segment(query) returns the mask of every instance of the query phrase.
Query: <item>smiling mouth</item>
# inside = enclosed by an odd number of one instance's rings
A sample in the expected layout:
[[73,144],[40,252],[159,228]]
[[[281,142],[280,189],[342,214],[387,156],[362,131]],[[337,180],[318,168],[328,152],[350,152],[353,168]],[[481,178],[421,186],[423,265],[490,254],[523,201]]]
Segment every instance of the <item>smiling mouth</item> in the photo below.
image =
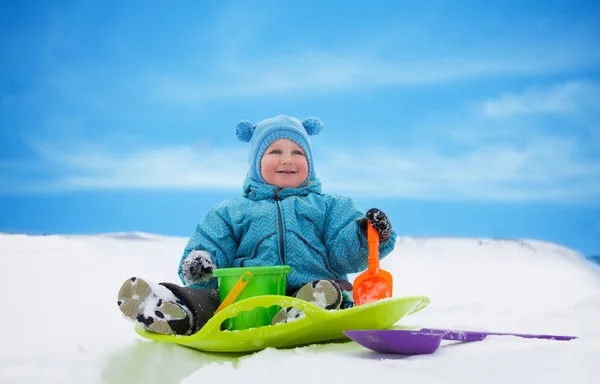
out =
[[286,170],[282,171],[277,171],[277,173],[286,174],[294,174],[297,172]]

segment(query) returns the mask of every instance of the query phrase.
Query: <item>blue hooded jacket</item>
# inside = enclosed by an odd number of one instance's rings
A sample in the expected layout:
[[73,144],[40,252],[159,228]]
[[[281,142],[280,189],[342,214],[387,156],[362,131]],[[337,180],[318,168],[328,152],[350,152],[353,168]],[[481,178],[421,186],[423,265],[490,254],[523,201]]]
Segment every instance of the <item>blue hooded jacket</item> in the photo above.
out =
[[[287,276],[287,290],[294,290],[311,281],[321,279],[347,279],[347,274],[361,272],[367,268],[368,248],[366,238],[359,227],[359,221],[366,215],[350,198],[325,194],[321,194],[321,183],[316,177],[296,188],[282,188],[262,182],[247,176],[244,182],[243,195],[220,203],[213,207],[200,222],[186,247],[179,266],[179,275],[184,283],[180,264],[192,250],[203,250],[209,253],[217,268],[289,265],[293,271]],[[394,249],[397,234],[393,231],[388,241],[380,244],[379,252],[381,260]],[[216,277],[207,282],[191,285],[196,288],[217,287]]]

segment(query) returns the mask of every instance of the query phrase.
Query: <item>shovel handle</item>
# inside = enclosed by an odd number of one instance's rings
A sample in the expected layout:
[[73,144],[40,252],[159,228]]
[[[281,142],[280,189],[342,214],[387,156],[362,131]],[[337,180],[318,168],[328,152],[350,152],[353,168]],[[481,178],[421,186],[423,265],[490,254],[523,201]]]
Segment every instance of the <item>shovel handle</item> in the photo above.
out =
[[367,232],[368,250],[369,254],[368,259],[368,269],[371,274],[375,274],[379,269],[379,234],[373,227],[369,220],[367,220]]
[[544,339],[566,341],[576,339],[576,336],[557,335],[537,334],[508,333],[498,332],[491,332],[473,331],[450,329],[438,329],[424,328],[420,330],[420,332],[431,333],[438,333],[442,334],[444,340],[463,341],[471,342],[474,341],[480,341],[484,339],[488,336],[510,336],[526,338]]
[[253,276],[251,272],[248,271],[243,274],[222,302],[215,312],[216,313],[220,312],[224,308],[232,304],[247,284],[249,282],[252,280]]

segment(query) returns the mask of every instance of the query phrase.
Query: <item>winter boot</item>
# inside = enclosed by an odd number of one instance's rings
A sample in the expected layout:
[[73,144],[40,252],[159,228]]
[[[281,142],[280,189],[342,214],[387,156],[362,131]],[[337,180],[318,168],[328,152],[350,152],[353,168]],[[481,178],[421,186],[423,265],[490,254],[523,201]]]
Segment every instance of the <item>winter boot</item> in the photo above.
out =
[[203,327],[214,315],[217,309],[220,305],[220,297],[218,289],[210,288],[194,288],[176,285],[176,284],[164,282],[160,284],[168,289],[179,299],[184,303],[191,313],[193,320],[191,333],[193,334]]
[[145,329],[156,333],[168,335],[188,335],[192,333],[193,324],[193,318],[192,313],[183,302],[176,297],[170,290],[161,285],[156,285],[146,280],[136,277],[132,277],[124,282],[119,291],[118,296],[118,304],[119,308],[123,314]]
[[[329,280],[316,280],[301,287],[296,293],[294,297],[311,303],[321,308],[328,310],[333,310],[340,309],[342,298],[342,292],[339,286],[335,281]],[[273,317],[272,324],[277,324],[291,322],[300,319],[304,317],[304,313],[296,308],[292,307],[281,310]]]

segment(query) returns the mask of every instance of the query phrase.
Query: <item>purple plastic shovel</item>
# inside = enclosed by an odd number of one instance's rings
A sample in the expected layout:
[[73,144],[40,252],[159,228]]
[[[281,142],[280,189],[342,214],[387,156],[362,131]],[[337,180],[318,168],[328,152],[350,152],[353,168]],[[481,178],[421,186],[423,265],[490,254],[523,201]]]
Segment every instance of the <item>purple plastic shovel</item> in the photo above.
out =
[[503,333],[493,332],[483,332],[447,329],[448,330],[424,328],[420,330],[399,330],[395,329],[387,330],[359,330],[343,331],[347,336],[359,344],[367,348],[380,353],[399,354],[413,355],[434,353],[439,347],[442,340],[447,340],[467,342],[480,341],[484,339],[488,336],[513,336],[518,337],[567,341],[578,338],[574,336],[566,336],[535,334]]

